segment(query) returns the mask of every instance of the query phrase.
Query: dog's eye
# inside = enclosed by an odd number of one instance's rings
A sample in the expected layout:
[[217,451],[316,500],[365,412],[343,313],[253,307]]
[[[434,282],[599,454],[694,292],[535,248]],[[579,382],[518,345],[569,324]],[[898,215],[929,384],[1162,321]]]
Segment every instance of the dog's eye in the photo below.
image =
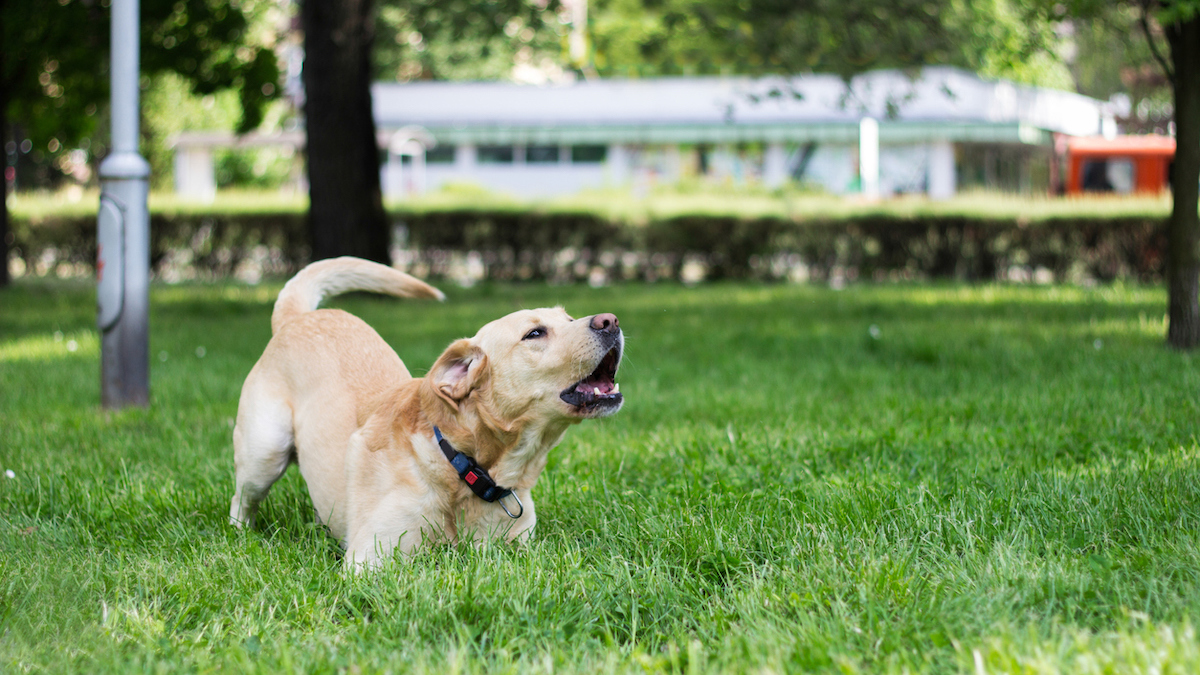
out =
[[540,338],[546,336],[546,329],[543,327],[538,327],[528,332],[521,340],[527,340]]

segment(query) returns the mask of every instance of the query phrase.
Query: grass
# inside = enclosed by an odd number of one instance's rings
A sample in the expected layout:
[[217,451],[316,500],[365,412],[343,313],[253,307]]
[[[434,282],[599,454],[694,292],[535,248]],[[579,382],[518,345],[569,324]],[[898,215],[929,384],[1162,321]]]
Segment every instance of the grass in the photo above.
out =
[[[780,190],[701,186],[686,189],[660,188],[640,198],[630,198],[628,191],[594,191],[560,198],[520,199],[461,185],[387,206],[395,212],[433,212],[472,209],[483,211],[585,212],[620,222],[637,223],[688,215],[805,220],[840,220],[870,216],[906,218],[955,217],[1036,222],[1057,218],[1166,217],[1170,211],[1170,196],[1091,196],[1080,198],[1055,198],[968,191],[946,201],[932,201],[920,196],[899,197],[875,203],[837,196]],[[306,194],[286,194],[275,191],[221,191],[213,203],[190,201],[166,192],[150,195],[151,211],[168,214],[242,213],[303,213],[308,203]],[[45,218],[95,214],[99,194],[94,191],[72,193],[20,193],[9,198],[13,217],[35,221]]]
[[0,467],[16,477],[0,479],[0,671],[411,672],[459,673],[726,672],[1200,672],[1200,369],[1195,358],[1163,348],[1163,290],[1143,287],[858,286],[839,292],[817,287],[752,285],[575,287],[503,286],[452,289],[445,305],[351,297],[336,302],[374,325],[419,375],[450,340],[515,307],[563,303],[576,315],[613,310],[627,332],[628,358],[619,376],[628,402],[618,417],[572,428],[537,486],[539,531],[529,547],[434,547],[367,577],[343,578],[337,545],[312,524],[303,483],[293,469],[271,494],[256,532],[235,532],[225,523],[232,482],[230,431],[241,381],[267,342],[274,287],[156,287],[152,295],[153,408],[112,413],[98,411],[98,344],[89,287],[30,281],[0,293]]

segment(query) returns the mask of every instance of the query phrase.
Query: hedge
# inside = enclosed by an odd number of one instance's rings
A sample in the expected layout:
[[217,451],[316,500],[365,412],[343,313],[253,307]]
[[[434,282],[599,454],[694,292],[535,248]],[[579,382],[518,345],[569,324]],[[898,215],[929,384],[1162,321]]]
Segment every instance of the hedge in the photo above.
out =
[[[486,207],[394,210],[394,262],[421,275],[478,279],[545,279],[558,282],[674,278],[689,280],[730,278],[839,280],[917,278],[948,278],[971,280],[1050,278],[1062,281],[1158,280],[1163,272],[1165,244],[1164,221],[1160,215],[1053,216],[1031,221],[1005,215],[859,213],[849,216],[794,217],[782,215],[673,214],[636,220],[584,210]],[[153,274],[162,279],[287,276],[304,264],[308,257],[305,214],[292,208],[249,212],[156,212],[150,217]],[[88,214],[15,215],[12,221],[14,266],[30,274],[89,274],[95,261],[95,216]]]

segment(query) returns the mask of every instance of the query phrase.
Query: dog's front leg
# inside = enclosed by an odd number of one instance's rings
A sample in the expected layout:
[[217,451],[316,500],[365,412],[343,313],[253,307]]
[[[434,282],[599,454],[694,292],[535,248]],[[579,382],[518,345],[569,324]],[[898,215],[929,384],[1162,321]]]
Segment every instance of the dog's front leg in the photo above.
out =
[[524,544],[531,538],[536,524],[536,514],[534,504],[530,490],[521,490],[516,493],[521,498],[523,507],[520,517],[512,521],[512,525],[506,536],[506,541]]
[[531,537],[536,518],[532,497],[529,490],[519,490],[518,494],[522,507],[519,512],[516,500],[506,498],[505,503],[514,515],[520,513],[519,517],[515,519],[506,513],[499,503],[489,503],[472,498],[462,513],[459,531],[462,536],[468,536],[478,546],[490,541],[502,539],[507,542],[525,543]]
[[404,555],[410,555],[428,536],[438,537],[437,527],[413,506],[413,497],[394,491],[382,499],[363,520],[360,526],[347,538],[345,565],[348,570],[358,571],[377,566],[391,557],[397,550]]

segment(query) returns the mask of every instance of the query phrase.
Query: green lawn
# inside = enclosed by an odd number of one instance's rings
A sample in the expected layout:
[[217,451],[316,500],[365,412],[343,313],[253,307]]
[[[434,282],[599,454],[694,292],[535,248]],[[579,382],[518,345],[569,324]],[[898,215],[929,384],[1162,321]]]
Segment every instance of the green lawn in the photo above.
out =
[[571,287],[501,286],[454,290],[445,305],[354,297],[336,303],[368,320],[420,375],[449,341],[516,307],[562,303],[575,315],[612,310],[627,332],[627,357],[619,378],[628,402],[619,416],[572,428],[537,485],[539,525],[529,547],[436,547],[363,578],[342,577],[338,546],[312,524],[303,483],[293,469],[268,498],[256,532],[233,531],[225,522],[232,485],[231,428],[241,382],[268,339],[274,287],[157,287],[153,296],[153,408],[147,411],[100,412],[93,294],[88,287],[27,281],[0,293],[0,467],[16,477],[0,477],[0,672],[178,671],[519,673],[546,672],[1194,672],[1200,667],[1200,386],[1200,361],[1163,348],[1165,293],[1160,289],[929,285],[828,288],[760,285]]

